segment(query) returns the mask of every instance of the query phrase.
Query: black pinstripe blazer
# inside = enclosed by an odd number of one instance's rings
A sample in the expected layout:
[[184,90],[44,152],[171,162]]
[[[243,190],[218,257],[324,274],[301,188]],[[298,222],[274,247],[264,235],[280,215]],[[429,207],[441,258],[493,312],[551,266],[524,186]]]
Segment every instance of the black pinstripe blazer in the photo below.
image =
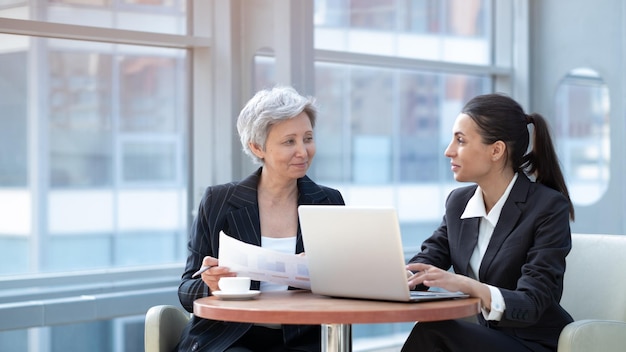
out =
[[[204,256],[209,255],[218,258],[220,231],[244,242],[261,246],[261,235],[257,193],[257,189],[262,167],[243,181],[208,187],[200,203],[198,214],[192,225],[188,246],[189,254],[178,292],[180,302],[187,311],[192,312],[194,300],[210,295],[209,289],[200,278],[192,279],[192,274],[201,266]],[[217,321],[199,318],[194,316],[184,330],[177,351],[196,351],[219,352],[223,351],[245,334],[252,324]],[[299,193],[298,204],[334,204],[343,205],[344,201],[340,192],[334,189],[318,185],[306,176],[297,181]],[[320,351],[320,326],[283,325],[286,346],[298,351]],[[299,253],[304,251],[300,228],[298,229],[295,253]],[[259,281],[252,281],[252,289],[259,289],[260,285]]]

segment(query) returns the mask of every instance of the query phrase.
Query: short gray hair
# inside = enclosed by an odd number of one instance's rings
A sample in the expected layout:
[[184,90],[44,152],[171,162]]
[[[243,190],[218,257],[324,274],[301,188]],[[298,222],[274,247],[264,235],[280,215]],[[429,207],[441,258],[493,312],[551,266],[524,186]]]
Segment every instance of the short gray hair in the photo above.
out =
[[257,157],[250,149],[249,143],[253,143],[263,150],[265,150],[266,140],[270,129],[275,123],[295,117],[303,112],[309,117],[312,127],[315,126],[317,111],[314,98],[300,95],[294,88],[287,86],[276,86],[276,87],[259,91],[248,101],[240,113],[237,122],[237,128],[243,149],[243,151],[251,157],[255,163],[262,164],[264,161]]

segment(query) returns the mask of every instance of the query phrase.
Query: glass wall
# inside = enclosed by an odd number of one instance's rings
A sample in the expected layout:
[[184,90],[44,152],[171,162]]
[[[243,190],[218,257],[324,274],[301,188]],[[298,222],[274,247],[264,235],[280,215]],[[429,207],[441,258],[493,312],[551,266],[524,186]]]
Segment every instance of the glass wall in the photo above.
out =
[[[469,97],[489,91],[491,84],[489,77],[349,65],[318,63],[316,67],[317,98],[320,106],[320,122],[316,127],[318,150],[311,174],[322,182],[341,186],[349,201],[360,203],[380,204],[381,200],[399,209],[405,220],[412,218],[417,219],[427,210],[407,210],[421,204],[431,208],[433,204],[424,204],[420,196],[442,186],[440,191],[445,192],[448,185],[453,182],[448,162],[442,153],[451,139],[452,124],[463,104]],[[371,195],[372,188],[383,191],[387,196]],[[432,202],[439,197],[428,197]],[[421,220],[436,220],[426,217]],[[442,207],[434,211],[439,214]]]
[[[188,50],[145,45],[137,46],[99,40],[89,41],[0,34],[0,195],[0,276],[31,275],[183,262],[186,255],[189,152]],[[84,1],[0,1],[0,17],[174,34],[184,33],[186,29],[186,1],[132,1],[128,0]],[[0,351],[137,351],[143,349],[143,316],[0,332]]]
[[186,232],[186,175],[188,152],[185,148],[186,130],[186,96],[184,80],[186,51],[178,49],[168,49],[3,35],[14,46],[0,54],[3,73],[0,88],[1,104],[6,107],[0,121],[2,127],[0,170],[6,170],[0,180],[0,207],[9,215],[0,223],[0,274],[78,270],[135,264],[150,264],[176,261],[183,258]]

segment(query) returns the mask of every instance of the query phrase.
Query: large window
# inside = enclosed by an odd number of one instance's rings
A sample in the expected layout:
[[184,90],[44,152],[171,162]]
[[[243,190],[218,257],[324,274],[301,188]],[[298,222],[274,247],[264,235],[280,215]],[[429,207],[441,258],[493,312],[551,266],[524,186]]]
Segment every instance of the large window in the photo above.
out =
[[447,164],[442,156],[450,138],[451,125],[462,104],[472,96],[489,91],[491,81],[488,77],[350,65],[319,62],[316,67],[316,94],[321,110],[320,122],[317,126],[318,153],[313,168],[314,176],[326,182],[371,185],[436,183],[452,179]]
[[98,268],[134,264],[150,264],[182,260],[186,231],[186,133],[186,94],[184,83],[186,50],[150,48],[100,43],[89,43],[66,40],[5,36],[11,42],[22,42],[24,46],[11,48],[12,53],[0,54],[3,72],[2,99],[7,108],[1,122],[8,132],[0,142],[3,150],[16,150],[16,154],[6,154],[0,162],[7,176],[0,180],[0,207],[12,214],[0,224],[0,273],[5,274]]
[[[184,43],[187,21],[186,0],[152,1],[109,0],[91,1],[0,1],[0,19],[25,20],[16,23],[34,35],[0,34],[0,206],[0,277],[13,288],[2,293],[0,306],[13,303],[27,307],[33,299],[46,308],[46,327],[0,331],[0,350],[16,352],[38,350],[53,351],[88,350],[99,351],[135,351],[143,349],[143,317],[116,318],[115,313],[87,324],[70,317],[90,311],[80,300],[100,292],[115,297],[122,290],[145,290],[147,298],[159,296],[148,291],[159,284],[137,285],[132,270],[149,270],[153,266],[184,262],[188,224],[189,126],[189,50],[183,45],[177,47],[174,34]],[[87,272],[97,277],[110,271],[110,280],[121,280],[115,284],[72,278]],[[64,300],[77,302],[56,316],[51,306]],[[11,279],[34,283],[30,288],[10,284]],[[128,37],[134,38],[138,45],[129,44]],[[4,319],[3,328],[12,325]],[[162,45],[169,40],[175,45]],[[123,307],[123,300],[114,304]],[[28,309],[35,316],[36,308]]]

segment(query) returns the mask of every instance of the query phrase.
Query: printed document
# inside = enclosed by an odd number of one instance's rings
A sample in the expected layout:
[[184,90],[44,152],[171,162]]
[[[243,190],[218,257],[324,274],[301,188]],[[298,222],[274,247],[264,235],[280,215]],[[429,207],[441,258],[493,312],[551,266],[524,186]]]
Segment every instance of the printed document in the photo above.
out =
[[286,285],[304,289],[310,289],[310,284],[307,260],[305,256],[301,256],[294,254],[287,254],[267,249],[240,241],[220,232],[219,263],[220,266],[228,267],[232,271],[237,272],[239,276],[247,276],[254,280],[263,281]]

